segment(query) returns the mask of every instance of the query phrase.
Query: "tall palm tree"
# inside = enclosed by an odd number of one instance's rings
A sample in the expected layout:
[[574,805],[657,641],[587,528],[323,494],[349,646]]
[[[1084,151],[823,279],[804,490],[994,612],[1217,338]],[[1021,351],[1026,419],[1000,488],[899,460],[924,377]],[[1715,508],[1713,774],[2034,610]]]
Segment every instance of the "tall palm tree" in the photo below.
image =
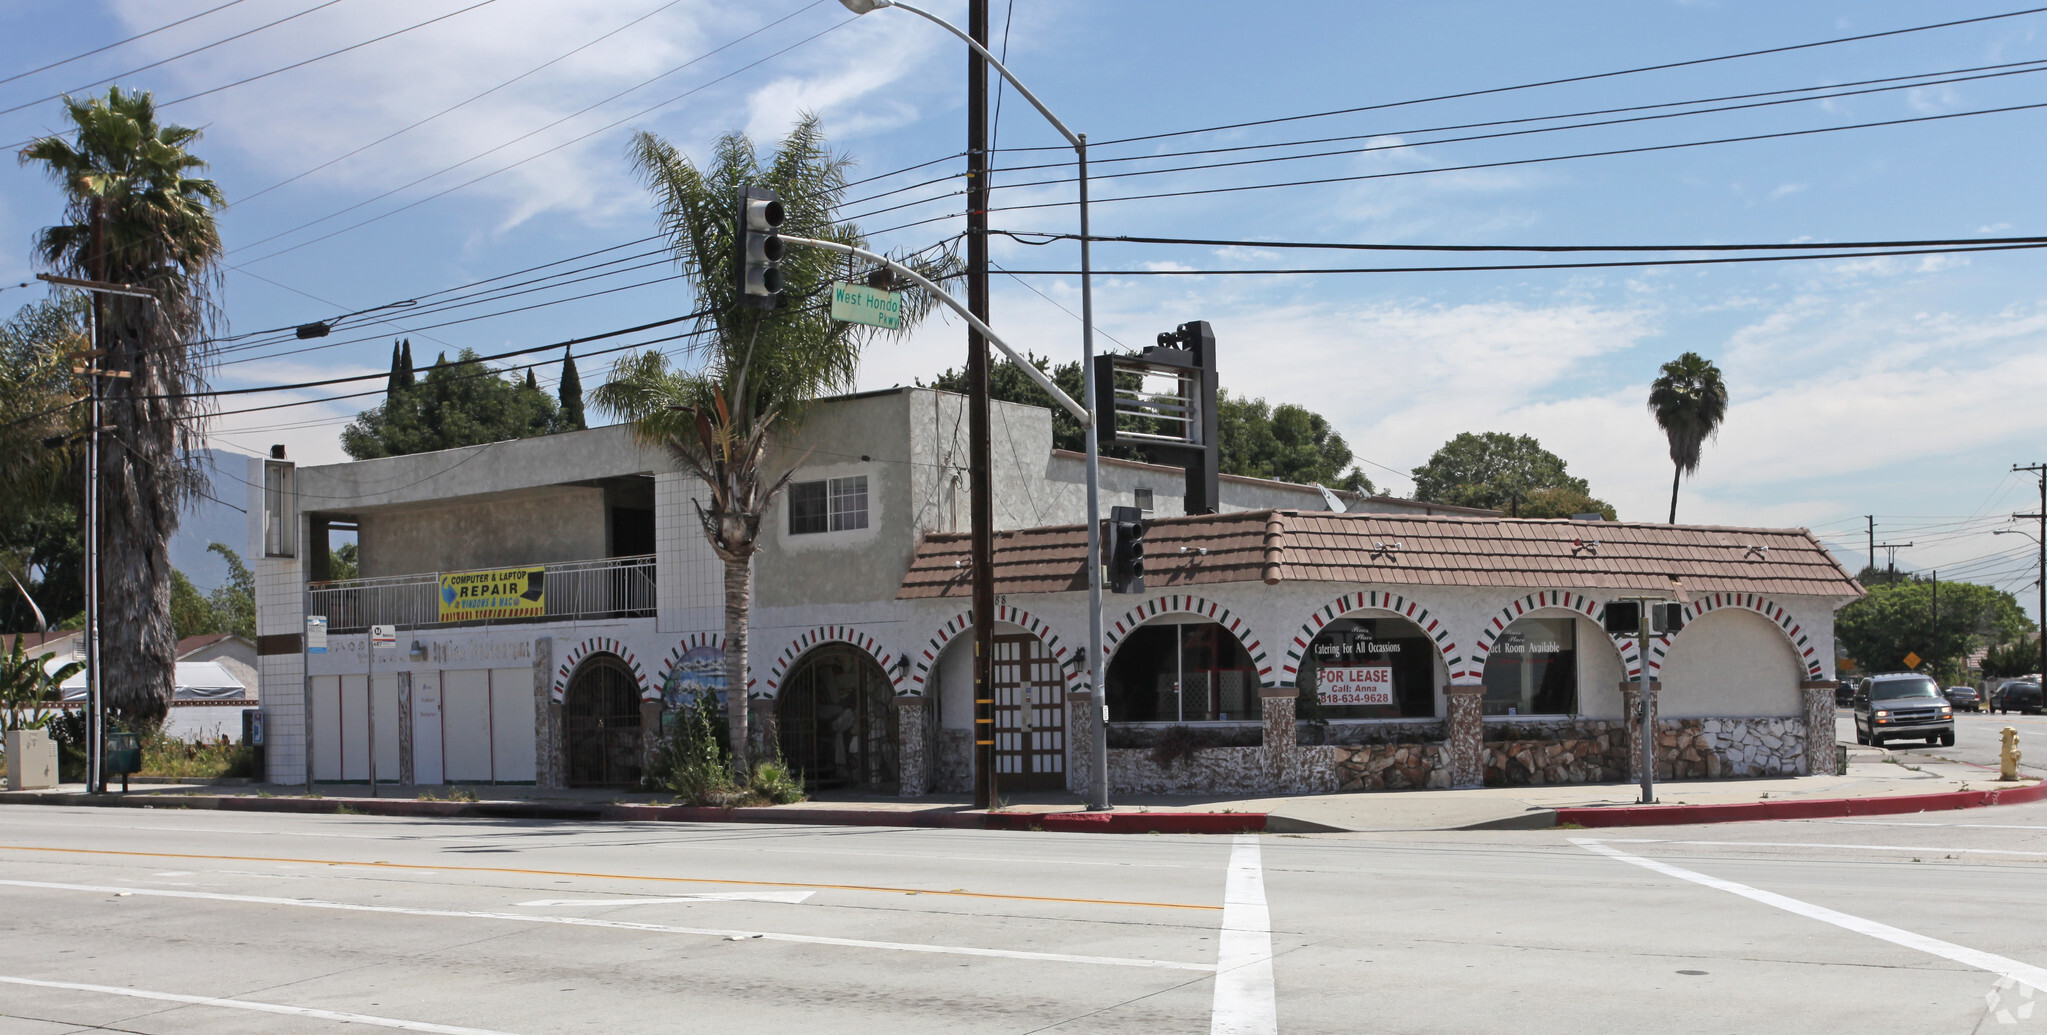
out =
[[[778,477],[770,473],[770,450],[800,422],[808,404],[826,395],[852,389],[861,348],[878,329],[832,321],[826,297],[833,276],[852,272],[834,253],[791,247],[781,263],[785,293],[781,307],[767,311],[739,306],[732,279],[736,191],[749,184],[774,189],[784,202],[786,234],[864,246],[858,227],[832,218],[845,193],[849,158],[829,151],[816,117],[806,115],[765,159],[745,135],[729,133],[718,141],[705,168],[699,168],[670,143],[648,132],[636,135],[630,157],[659,204],[661,225],[678,262],[692,277],[699,317],[689,352],[692,365],[672,367],[662,352],[631,353],[616,363],[608,381],[591,393],[592,402],[631,421],[638,440],[667,449],[680,469],[703,483],[708,502],[696,504],[702,530],[725,566],[724,590],[727,705],[735,768],[747,772],[750,749],[772,748],[771,713],[750,725],[746,697],[751,565],[765,513],[799,461],[792,459]],[[903,304],[903,334],[928,312],[935,300],[911,291]],[[948,252],[915,264],[934,280],[950,275],[955,262]]]
[[158,123],[152,95],[112,87],[104,97],[64,100],[69,133],[37,139],[18,154],[22,164],[40,164],[66,196],[65,222],[40,230],[34,246],[45,265],[68,275],[132,285],[152,293],[150,299],[94,294],[95,366],[126,376],[100,378],[105,435],[100,453],[102,586],[122,591],[102,594],[104,682],[112,710],[134,724],[160,723],[171,697],[176,651],[168,610],[172,571],[166,548],[178,525],[180,508],[203,484],[192,452],[202,445],[204,406],[193,394],[204,390],[208,352],[202,343],[216,320],[212,299],[221,247],[215,216],[225,199],[214,181],[194,176],[206,164],[187,150],[201,131]]
[[1686,352],[1676,359],[1663,365],[1659,376],[1652,384],[1647,406],[1668,438],[1669,454],[1675,466],[1669,523],[1675,523],[1679,485],[1684,476],[1695,473],[1700,463],[1703,442],[1714,437],[1726,414],[1727,394],[1719,368],[1712,362],[1692,352]]

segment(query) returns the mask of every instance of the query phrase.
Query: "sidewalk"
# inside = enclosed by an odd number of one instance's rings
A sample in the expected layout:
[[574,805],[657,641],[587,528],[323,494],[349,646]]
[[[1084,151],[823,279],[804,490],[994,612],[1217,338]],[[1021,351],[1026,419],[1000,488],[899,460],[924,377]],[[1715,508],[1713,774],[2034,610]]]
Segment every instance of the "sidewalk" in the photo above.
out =
[[[1650,825],[1931,811],[2047,799],[2047,786],[2031,780],[2001,785],[1994,770],[1966,763],[1924,761],[1905,766],[1880,749],[1850,746],[1847,775],[1658,783],[1654,806],[1640,806],[1638,784],[1611,784],[1251,797],[1130,796],[1109,812],[1089,813],[1069,794],[1022,795],[999,810],[976,811],[967,795],[933,795],[918,799],[833,795],[795,805],[737,809],[681,806],[664,794],[521,786],[383,787],[375,798],[362,784],[320,784],[306,797],[303,787],[131,782],[132,792],[88,796],[78,784],[47,791],[0,792],[0,803],[493,819],[785,823],[1133,833],[1368,832],[1547,828],[1566,823],[1584,826]],[[452,790],[477,800],[453,800]]]

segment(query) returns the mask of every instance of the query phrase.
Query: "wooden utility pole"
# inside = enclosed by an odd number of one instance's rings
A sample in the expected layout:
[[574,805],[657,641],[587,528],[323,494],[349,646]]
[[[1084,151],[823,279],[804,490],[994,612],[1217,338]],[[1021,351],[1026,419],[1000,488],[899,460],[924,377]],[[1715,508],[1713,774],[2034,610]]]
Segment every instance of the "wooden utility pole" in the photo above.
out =
[[[999,802],[994,749],[993,665],[994,609],[992,462],[988,347],[981,333],[969,327],[967,370],[968,380],[971,554],[973,631],[974,807],[987,810]],[[978,51],[968,48],[967,233],[968,309],[985,324],[989,313],[987,222],[988,194],[988,65]],[[969,35],[985,48],[989,38],[989,0],[970,0]]]

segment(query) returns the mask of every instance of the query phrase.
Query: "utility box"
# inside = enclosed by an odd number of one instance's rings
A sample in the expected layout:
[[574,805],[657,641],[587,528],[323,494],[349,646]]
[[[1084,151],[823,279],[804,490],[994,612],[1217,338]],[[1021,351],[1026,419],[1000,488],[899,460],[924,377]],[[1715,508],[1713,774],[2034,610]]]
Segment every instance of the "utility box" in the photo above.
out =
[[58,754],[56,744],[44,729],[8,731],[5,735],[6,773],[10,790],[30,790],[55,788],[58,784]]

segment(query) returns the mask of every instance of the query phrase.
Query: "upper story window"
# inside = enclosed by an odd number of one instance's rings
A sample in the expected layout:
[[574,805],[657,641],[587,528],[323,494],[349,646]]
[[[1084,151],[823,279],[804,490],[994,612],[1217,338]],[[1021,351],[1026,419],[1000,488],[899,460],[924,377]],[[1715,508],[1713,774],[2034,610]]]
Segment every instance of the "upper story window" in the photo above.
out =
[[868,528],[867,476],[860,475],[791,484],[789,488],[789,533],[793,535]]
[[1150,513],[1154,510],[1154,494],[1151,488],[1137,488],[1135,492],[1135,505],[1141,512]]

